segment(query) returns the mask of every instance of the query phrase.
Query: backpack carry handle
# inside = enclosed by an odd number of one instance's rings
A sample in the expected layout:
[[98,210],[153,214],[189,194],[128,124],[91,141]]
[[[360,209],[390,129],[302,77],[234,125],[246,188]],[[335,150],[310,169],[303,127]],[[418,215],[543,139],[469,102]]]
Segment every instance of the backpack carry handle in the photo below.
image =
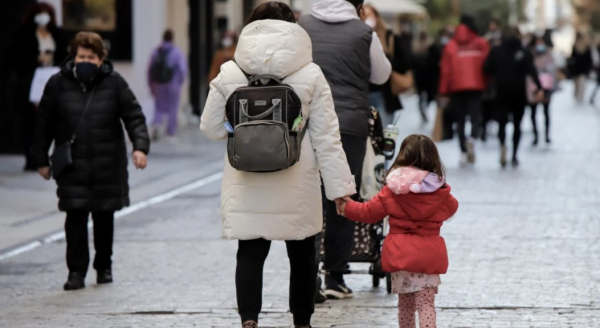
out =
[[250,86],[256,82],[258,82],[262,79],[266,79],[273,80],[279,84],[282,84],[282,80],[279,78],[273,75],[267,74],[262,74],[260,75],[251,76],[249,79],[248,87],[249,86]]
[[242,113],[249,119],[254,120],[259,120],[264,118],[272,114],[278,107],[280,111],[281,109],[281,99],[273,99],[272,102],[273,106],[269,109],[262,113],[254,116],[249,115],[247,110],[248,108],[247,104],[247,100],[243,99],[245,100],[240,100],[241,108]]

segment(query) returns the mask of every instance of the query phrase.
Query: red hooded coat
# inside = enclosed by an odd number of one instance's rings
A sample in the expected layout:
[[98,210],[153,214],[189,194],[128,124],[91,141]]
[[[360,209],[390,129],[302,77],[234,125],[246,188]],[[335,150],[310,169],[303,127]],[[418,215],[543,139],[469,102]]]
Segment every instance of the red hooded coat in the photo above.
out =
[[436,274],[443,274],[447,272],[448,266],[448,256],[444,239],[440,235],[440,229],[443,223],[455,214],[458,208],[458,202],[450,193],[451,189],[449,185],[445,185],[433,193],[424,193],[394,194],[387,186],[368,203],[348,202],[345,208],[345,215],[349,220],[373,224],[382,220],[389,215],[390,232],[384,242],[382,254],[382,262],[383,270],[387,272],[394,272],[402,270],[415,273]]
[[447,95],[452,93],[466,91],[483,91],[486,86],[486,81],[483,69],[483,65],[489,53],[489,46],[488,42],[469,29],[466,25],[460,24],[456,29],[454,38],[445,46],[441,62],[441,72],[439,89],[439,93],[443,95]]

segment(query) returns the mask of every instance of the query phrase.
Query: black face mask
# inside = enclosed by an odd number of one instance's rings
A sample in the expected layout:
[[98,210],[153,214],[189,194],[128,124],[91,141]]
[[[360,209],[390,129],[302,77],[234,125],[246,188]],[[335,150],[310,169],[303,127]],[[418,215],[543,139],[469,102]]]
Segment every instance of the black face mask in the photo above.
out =
[[97,65],[89,62],[81,62],[76,64],[75,69],[76,74],[78,79],[83,82],[88,82],[92,80],[96,74],[98,70],[99,69]]

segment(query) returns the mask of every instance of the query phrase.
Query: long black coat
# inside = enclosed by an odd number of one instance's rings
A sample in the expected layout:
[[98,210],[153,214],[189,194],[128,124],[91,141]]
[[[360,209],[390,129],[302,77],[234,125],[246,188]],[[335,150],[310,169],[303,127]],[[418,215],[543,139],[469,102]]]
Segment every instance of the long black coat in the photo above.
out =
[[[404,43],[400,36],[393,35],[392,31],[388,31],[386,35],[386,40],[390,40],[390,38],[394,37],[394,55],[388,57],[394,71],[404,74],[412,69],[412,55],[409,48],[405,48]],[[394,113],[398,110],[404,109],[399,97],[392,94],[391,89],[391,80],[388,80],[385,84],[381,85],[369,84],[369,92],[382,92],[383,94],[385,105],[385,109],[387,113]]]
[[105,61],[93,81],[84,85],[76,79],[73,72],[74,62],[70,61],[63,66],[61,72],[51,78],[45,89],[36,120],[35,136],[32,154],[35,167],[49,166],[48,150],[53,140],[58,145],[70,140],[82,115],[90,95],[94,92],[88,111],[75,135],[75,140],[72,146],[73,164],[57,177],[59,204],[60,211],[79,209],[91,211],[115,211],[129,205],[129,193],[127,163],[127,154],[122,122],[135,149],[148,154],[150,142],[144,116],[140,106],[125,80],[114,71],[110,62]]
[[542,89],[534,62],[534,58],[530,51],[522,47],[520,40],[516,39],[508,39],[503,41],[502,45],[493,48],[487,58],[484,65],[484,72],[493,78],[496,86],[496,102],[506,104],[522,105],[524,107],[527,103],[526,75],[532,78],[538,89]]
[[587,48],[584,52],[579,52],[576,47],[573,47],[572,55],[568,61],[568,66],[569,72],[572,76],[576,76],[587,75],[592,71],[593,67],[593,60],[591,48]]
[[[13,45],[10,50],[8,55],[11,69],[22,79],[26,80],[30,84],[35,71],[40,65],[38,61],[38,56],[40,55],[39,46],[39,42],[36,35],[37,26],[32,22],[20,28],[14,40]],[[54,66],[58,66],[68,57],[68,41],[63,30],[55,26],[50,26],[49,31],[55,43],[56,47],[54,55]]]

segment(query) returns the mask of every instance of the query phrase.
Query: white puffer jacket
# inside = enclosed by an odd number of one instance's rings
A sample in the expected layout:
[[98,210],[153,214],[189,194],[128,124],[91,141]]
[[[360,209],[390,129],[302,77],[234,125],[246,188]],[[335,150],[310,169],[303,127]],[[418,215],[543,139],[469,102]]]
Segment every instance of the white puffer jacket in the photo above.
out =
[[[252,173],[237,171],[225,160],[221,205],[224,238],[246,240],[262,238],[269,240],[301,240],[314,235],[322,230],[323,220],[320,181],[320,171],[324,182],[327,198],[331,200],[356,193],[355,183],[350,171],[340,139],[339,126],[330,89],[320,68],[312,62],[312,49],[310,37],[299,25],[277,20],[262,20],[247,25],[242,32],[234,59],[244,71],[250,74],[270,74],[284,78],[283,82],[292,86],[302,101],[302,114],[310,119],[307,134],[303,141],[300,161],[288,170],[271,173]],[[247,78],[233,61],[223,65],[217,78],[211,82],[210,92],[202,115],[200,128],[207,137],[214,140],[227,140],[225,110],[226,100],[237,88],[247,85]]]

